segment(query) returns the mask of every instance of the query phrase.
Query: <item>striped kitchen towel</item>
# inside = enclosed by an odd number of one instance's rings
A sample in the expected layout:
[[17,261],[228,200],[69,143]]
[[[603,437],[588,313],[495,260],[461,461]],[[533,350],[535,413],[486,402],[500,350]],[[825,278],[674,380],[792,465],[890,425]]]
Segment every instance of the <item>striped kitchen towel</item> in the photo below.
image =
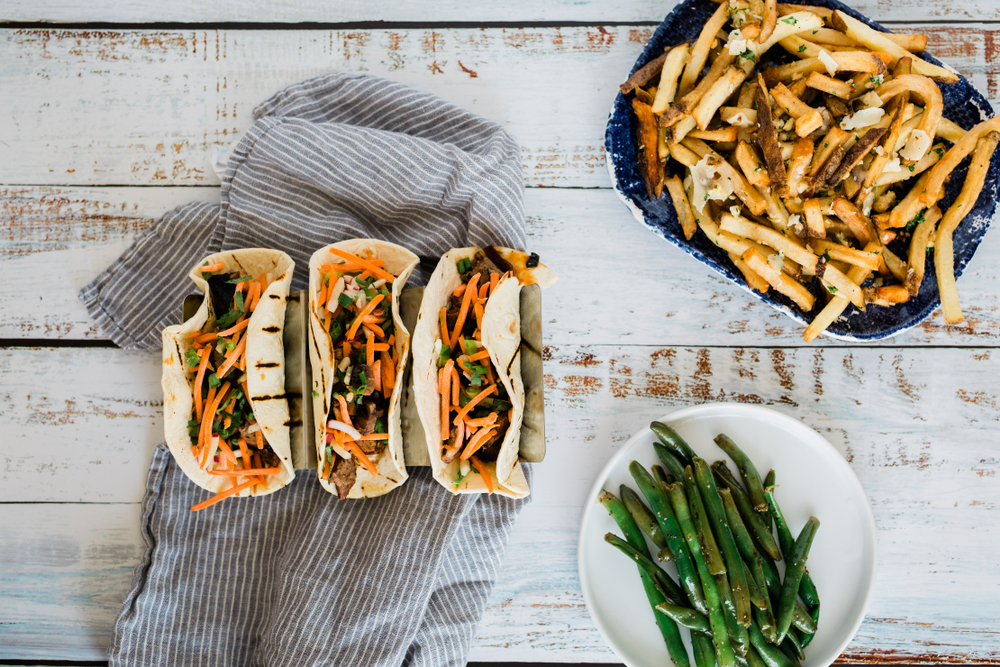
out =
[[[141,523],[146,550],[115,626],[109,665],[238,666],[249,665],[463,665],[497,573],[510,530],[525,500],[444,493],[425,468],[416,471],[402,487],[380,498],[342,502],[321,488],[314,473],[303,472],[283,491],[262,498],[230,499],[195,514],[188,507],[210,495],[187,480],[163,444],[153,453]],[[161,329],[181,321],[181,303],[192,287],[186,273],[201,257],[221,250],[257,246],[284,249],[297,262],[292,290],[305,288],[308,259],[316,248],[347,238],[370,237],[400,243],[427,259],[410,280],[424,283],[439,256],[452,247],[493,244],[524,248],[523,188],[518,147],[499,126],[434,97],[387,80],[357,74],[332,74],[291,86],[255,109],[253,125],[234,148],[222,180],[221,205],[193,203],[164,214],[125,254],[81,292],[81,298],[106,335],[122,347],[159,350]]]

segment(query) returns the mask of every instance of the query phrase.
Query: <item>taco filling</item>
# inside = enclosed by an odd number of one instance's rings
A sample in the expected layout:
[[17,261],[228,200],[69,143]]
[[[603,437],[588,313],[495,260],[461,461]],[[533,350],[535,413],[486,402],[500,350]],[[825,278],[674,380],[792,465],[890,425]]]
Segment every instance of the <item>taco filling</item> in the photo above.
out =
[[364,466],[374,478],[380,475],[375,463],[386,452],[389,437],[387,425],[392,392],[396,382],[395,370],[398,361],[394,356],[396,339],[392,308],[391,284],[397,279],[384,269],[384,260],[367,259],[336,249],[329,250],[344,262],[320,266],[321,280],[317,300],[317,314],[333,345],[334,377],[326,423],[325,448],[320,477],[334,485],[340,499],[345,499],[356,481],[358,465]]
[[228,478],[232,486],[209,499],[190,508],[198,511],[245,490],[253,494],[255,486],[266,487],[268,477],[282,473],[280,457],[273,451],[253,413],[247,388],[246,358],[247,330],[251,316],[273,277],[269,274],[255,277],[237,272],[214,273],[225,269],[225,263],[200,266],[198,270],[207,280],[214,317],[193,338],[185,353],[185,370],[193,379],[193,414],[188,423],[192,452],[200,468],[211,475]]
[[457,478],[451,482],[457,487],[466,476],[474,471],[482,476],[489,492],[493,491],[492,477],[483,463],[496,461],[513,416],[513,405],[482,340],[481,328],[486,303],[498,284],[511,270],[510,265],[496,253],[487,254],[492,247],[455,262],[462,282],[449,297],[447,306],[438,313],[439,334],[437,363],[438,369],[438,392],[441,414],[441,462],[447,465],[457,459],[461,462]]

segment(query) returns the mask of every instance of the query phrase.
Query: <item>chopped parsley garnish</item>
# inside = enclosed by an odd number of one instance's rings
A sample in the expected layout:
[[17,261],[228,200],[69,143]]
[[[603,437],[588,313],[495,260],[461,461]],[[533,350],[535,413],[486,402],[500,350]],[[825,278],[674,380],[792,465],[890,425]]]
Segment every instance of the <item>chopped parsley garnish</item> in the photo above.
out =
[[318,398],[320,394],[319,393],[318,391],[314,390],[313,389],[311,393],[313,398]]
[[911,231],[917,226],[925,221],[925,211],[921,211],[910,220],[905,227],[906,231]]
[[826,288],[831,295],[836,295],[838,292],[837,288],[831,285],[826,285]]
[[798,52],[801,53],[805,51],[806,51],[806,45],[800,45],[798,48]]
[[911,173],[913,173],[915,170],[915,165],[909,165],[908,168]]
[[781,19],[782,22],[789,25],[797,25],[797,20],[796,18],[792,16],[788,16],[788,17]]
[[237,284],[246,281],[252,280],[252,276],[247,275],[241,278],[231,279],[225,282],[231,284]]

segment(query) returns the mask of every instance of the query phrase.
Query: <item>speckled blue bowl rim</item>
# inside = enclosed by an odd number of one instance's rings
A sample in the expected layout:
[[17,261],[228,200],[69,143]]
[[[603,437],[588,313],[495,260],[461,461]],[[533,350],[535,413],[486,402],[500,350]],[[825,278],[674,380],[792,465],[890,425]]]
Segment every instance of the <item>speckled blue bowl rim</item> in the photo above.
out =
[[[685,240],[667,192],[656,202],[649,202],[637,166],[635,136],[636,119],[629,98],[618,92],[610,115],[605,136],[606,162],[614,189],[636,218],[656,234],[704,263],[757,298],[802,324],[808,324],[819,310],[819,305],[810,316],[788,299],[772,290],[764,295],[750,288],[723,250],[715,246],[700,231],[689,241]],[[933,260],[929,256],[920,293],[907,303],[888,308],[873,306],[862,312],[852,305],[823,333],[831,338],[855,342],[880,340],[903,332],[919,324],[940,306]],[[631,70],[630,75],[662,52],[665,47],[695,38],[717,5],[709,0],[685,0],[674,8],[657,28]],[[994,156],[981,194],[972,210],[954,234],[955,274],[959,277],[977,249],[995,213],[998,187],[1000,183],[1000,154],[999,150]],[[967,129],[993,115],[993,109],[985,97],[959,72],[960,81],[954,84],[940,84],[944,101],[944,115]],[[954,172],[940,206],[943,212],[954,201],[965,179],[968,163],[968,158]],[[886,28],[836,0],[811,0],[810,4],[843,11],[878,30],[888,32]],[[925,50],[919,57],[955,72]],[[821,287],[814,280],[809,289],[819,297]],[[772,50],[765,58],[775,58]]]

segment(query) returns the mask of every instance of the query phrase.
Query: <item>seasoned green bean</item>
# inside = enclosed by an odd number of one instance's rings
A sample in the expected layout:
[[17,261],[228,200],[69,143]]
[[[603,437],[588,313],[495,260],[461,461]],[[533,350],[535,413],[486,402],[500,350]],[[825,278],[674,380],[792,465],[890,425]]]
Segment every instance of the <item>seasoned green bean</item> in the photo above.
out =
[[697,573],[670,504],[662,487],[658,485],[646,469],[636,461],[632,461],[629,466],[630,473],[649,503],[660,526],[674,559],[682,586],[692,607],[703,613],[708,613],[705,600],[697,578]]
[[819,525],[819,520],[810,516],[795,542],[790,556],[787,560],[785,575],[782,586],[780,603],[778,607],[777,623],[778,627],[778,643],[783,641],[791,625],[799,589],[805,570],[805,564],[814,538]]
[[635,562],[638,567],[646,574],[652,577],[668,602],[675,604],[682,604],[686,600],[686,596],[668,574],[657,565],[645,554],[621,538],[611,533],[607,533],[604,538],[608,543],[617,548]]
[[767,667],[793,667],[792,663],[778,647],[767,642],[761,632],[755,625],[750,625],[749,632],[750,641]]
[[654,450],[663,465],[670,474],[679,482],[683,477],[684,466],[678,458],[671,450],[664,445],[658,442],[653,443]]
[[666,545],[666,541],[656,521],[655,517],[635,491],[625,485],[620,485],[620,496],[628,511],[639,527],[661,551]]
[[748,456],[741,450],[731,438],[724,434],[719,434],[715,439],[716,444],[731,458],[736,465],[746,486],[749,496],[754,508],[758,512],[766,512],[768,508],[768,503],[764,493],[764,487],[760,476],[755,466]]
[[767,594],[759,589],[748,567],[745,562],[741,562],[741,565],[744,569],[744,574],[748,587],[748,593],[752,604],[759,609],[766,609],[768,605],[765,599]]
[[654,479],[660,484],[666,486],[674,481],[673,477],[660,465],[654,465],[650,467]]
[[[788,558],[794,544],[792,535],[774,495],[774,486],[770,485],[764,490],[769,503],[782,553]],[[818,622],[820,602],[819,595],[814,583],[807,571],[803,577],[799,590],[799,594],[808,606],[814,622]]]
[[684,486],[693,522],[696,528],[700,546],[709,572],[714,575],[725,574],[726,568],[711,529],[711,523],[707,515],[698,490],[691,467],[689,465],[684,472]]
[[684,440],[671,427],[661,422],[655,421],[650,424],[650,428],[663,444],[668,447],[671,451],[678,455],[684,465],[690,465],[696,454]]
[[693,609],[668,603],[664,603],[655,607],[658,611],[665,614],[669,617],[676,623],[693,631],[712,635],[709,618]]
[[694,560],[702,586],[709,614],[710,629],[714,640],[716,654],[720,667],[733,667],[734,657],[725,616],[716,582],[708,569],[697,534],[697,529],[692,517],[692,505],[701,503],[696,496],[697,490],[689,498],[685,493],[682,485],[675,483],[668,488],[670,500],[690,551]]
[[761,548],[773,559],[780,560],[781,556],[778,546],[773,537],[770,526],[765,524],[763,515],[755,511],[748,496],[726,465],[724,461],[717,461],[712,466],[712,471],[720,483],[730,489],[735,503],[746,525]]
[[715,647],[711,636],[697,633],[691,635],[692,646],[695,659],[695,663],[697,667],[716,667]]
[[694,474],[716,538],[725,563],[731,591],[736,605],[737,617],[746,628],[751,622],[751,607],[746,579],[741,559],[729,526],[721,497],[708,464],[697,456],[693,461],[694,467]]

